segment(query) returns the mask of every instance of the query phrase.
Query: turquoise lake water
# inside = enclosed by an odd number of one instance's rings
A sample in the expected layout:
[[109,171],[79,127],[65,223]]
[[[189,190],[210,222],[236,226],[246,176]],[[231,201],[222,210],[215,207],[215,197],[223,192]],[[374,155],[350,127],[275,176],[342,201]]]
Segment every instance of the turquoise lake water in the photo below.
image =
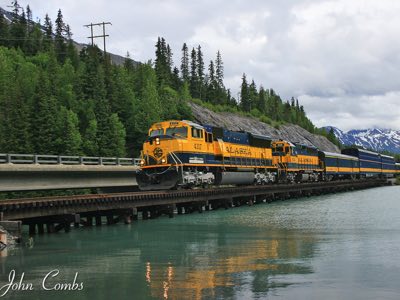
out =
[[[178,216],[172,219],[167,217],[118,225],[76,229],[51,235],[35,236],[33,247],[22,246],[8,252],[9,256],[0,258],[1,276],[0,295],[6,290],[10,272],[14,269],[16,285],[24,272],[23,282],[27,287],[30,283],[33,290],[9,290],[3,299],[251,299],[400,299],[400,187],[381,187],[367,190],[282,201],[266,204]],[[61,283],[73,288],[74,277],[79,290],[60,291],[44,290],[42,283],[48,289],[58,289]]]

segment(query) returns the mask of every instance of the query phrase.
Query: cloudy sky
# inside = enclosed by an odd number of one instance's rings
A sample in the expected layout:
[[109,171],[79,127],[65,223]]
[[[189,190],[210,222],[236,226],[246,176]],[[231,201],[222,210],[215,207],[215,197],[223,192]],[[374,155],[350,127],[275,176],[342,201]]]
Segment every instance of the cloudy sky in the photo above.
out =
[[[246,0],[213,0],[195,1],[173,0],[79,0],[58,1],[52,0],[19,0],[21,7],[30,4],[34,16],[43,20],[46,12],[55,20],[58,9],[62,10],[65,21],[71,26],[75,41],[86,42],[90,31],[82,25],[92,22],[110,21],[112,25],[107,28],[109,35],[107,50],[125,56],[128,50],[133,60],[144,61],[154,58],[154,45],[159,35],[165,37],[175,53],[175,62],[179,62],[181,45],[185,42],[191,47],[202,46],[206,61],[214,59],[217,49],[221,51],[225,67],[225,83],[237,96],[243,72],[251,79],[267,88],[274,88],[285,100],[293,96],[299,98],[309,116],[317,126],[334,125],[344,130],[374,127],[400,129],[400,0],[339,0],[335,1],[315,0]],[[0,0],[1,7],[9,5],[10,1]]]

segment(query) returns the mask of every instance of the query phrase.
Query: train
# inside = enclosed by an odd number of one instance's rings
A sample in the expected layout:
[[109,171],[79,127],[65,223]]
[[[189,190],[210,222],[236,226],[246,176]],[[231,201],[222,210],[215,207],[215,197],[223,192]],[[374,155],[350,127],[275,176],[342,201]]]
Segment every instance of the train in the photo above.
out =
[[153,124],[150,128],[141,152],[140,169],[136,176],[139,188],[143,190],[166,190],[170,189],[229,185],[260,185],[285,182],[292,183],[349,179],[393,177],[400,173],[400,164],[396,164],[393,157],[365,150],[355,148],[345,149],[340,153],[334,153],[322,151],[315,147],[283,140],[272,140],[269,136],[255,134],[248,132],[231,131],[221,127],[206,125],[200,125],[191,121],[183,120],[170,120]]

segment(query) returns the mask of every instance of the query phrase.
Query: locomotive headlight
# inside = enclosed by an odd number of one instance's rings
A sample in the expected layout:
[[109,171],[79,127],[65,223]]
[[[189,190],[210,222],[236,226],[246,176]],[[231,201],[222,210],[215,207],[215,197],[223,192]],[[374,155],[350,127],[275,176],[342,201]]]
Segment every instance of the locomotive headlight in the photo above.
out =
[[159,145],[160,143],[160,139],[158,137],[154,140],[156,141],[156,145]]
[[143,161],[142,159],[140,162],[140,166],[141,164],[143,166],[145,163],[144,159]]
[[166,163],[166,159],[163,158],[161,161],[162,163]]

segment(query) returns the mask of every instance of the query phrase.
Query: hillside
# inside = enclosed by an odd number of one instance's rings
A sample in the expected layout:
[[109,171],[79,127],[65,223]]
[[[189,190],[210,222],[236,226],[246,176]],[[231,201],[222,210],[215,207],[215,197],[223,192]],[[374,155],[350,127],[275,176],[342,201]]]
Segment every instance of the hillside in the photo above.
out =
[[[113,64],[120,66],[122,66],[127,58],[124,57],[116,54],[110,53],[108,53]],[[1,7],[0,8],[0,12],[4,17],[5,21],[9,24],[10,24],[14,17],[12,12],[6,10]],[[73,45],[74,45],[78,52],[79,52],[84,48],[89,46],[89,44],[81,43],[78,42],[74,40],[72,40]],[[132,59],[131,60],[132,64],[135,66],[141,63]],[[45,31],[45,27],[41,25],[41,30],[43,34]],[[33,23],[38,25],[35,21]],[[53,35],[53,39],[55,37],[54,33]]]
[[217,113],[193,103],[190,103],[194,120],[198,123],[224,127],[230,130],[239,131],[245,131],[257,134],[266,135],[276,140],[281,139],[293,142],[297,142],[316,147],[321,150],[332,152],[340,152],[339,148],[328,140],[327,138],[320,135],[313,134],[297,125],[290,124],[282,125],[277,129],[252,117],[245,117],[232,113],[227,112]]

